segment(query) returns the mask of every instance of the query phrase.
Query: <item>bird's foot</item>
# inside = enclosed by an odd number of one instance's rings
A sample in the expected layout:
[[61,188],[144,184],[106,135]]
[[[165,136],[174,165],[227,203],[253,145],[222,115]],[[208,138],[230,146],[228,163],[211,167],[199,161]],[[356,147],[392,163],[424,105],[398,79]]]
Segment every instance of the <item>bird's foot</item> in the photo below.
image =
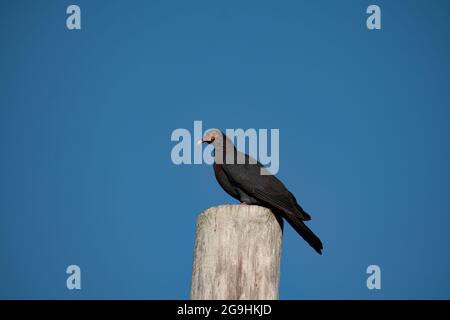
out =
[[248,204],[245,202],[241,202],[241,205],[243,205],[247,206]]

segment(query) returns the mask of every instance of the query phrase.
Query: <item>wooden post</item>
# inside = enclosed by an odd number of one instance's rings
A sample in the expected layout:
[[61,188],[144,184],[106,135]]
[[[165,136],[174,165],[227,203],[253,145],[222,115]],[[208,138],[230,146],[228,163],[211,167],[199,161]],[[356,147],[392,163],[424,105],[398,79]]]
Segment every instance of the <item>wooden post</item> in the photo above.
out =
[[246,299],[278,299],[282,234],[282,221],[278,220],[269,209],[263,207],[250,205],[224,205],[210,208],[199,215],[197,223],[191,292],[191,299],[195,300],[216,299],[233,300]]

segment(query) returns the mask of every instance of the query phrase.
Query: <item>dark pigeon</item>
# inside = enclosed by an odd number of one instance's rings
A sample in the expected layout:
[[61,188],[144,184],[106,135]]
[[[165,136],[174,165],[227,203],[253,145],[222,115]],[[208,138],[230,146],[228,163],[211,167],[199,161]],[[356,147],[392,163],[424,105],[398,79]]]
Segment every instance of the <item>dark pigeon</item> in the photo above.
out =
[[304,211],[302,207],[298,204],[293,194],[285,187],[283,183],[274,176],[269,174],[263,175],[262,171],[266,170],[263,165],[247,155],[236,150],[235,146],[223,133],[213,130],[208,133],[199,143],[212,143],[214,146],[214,170],[216,178],[220,185],[229,195],[245,204],[252,205],[257,205],[269,208],[278,218],[283,217],[319,254],[322,254],[323,245],[321,241],[303,222],[311,219],[310,215]]

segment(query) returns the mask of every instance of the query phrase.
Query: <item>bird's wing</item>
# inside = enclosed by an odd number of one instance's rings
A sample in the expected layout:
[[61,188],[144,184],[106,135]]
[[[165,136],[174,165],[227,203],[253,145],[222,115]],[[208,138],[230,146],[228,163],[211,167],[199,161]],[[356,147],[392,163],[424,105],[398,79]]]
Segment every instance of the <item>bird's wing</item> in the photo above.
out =
[[261,169],[264,167],[259,163],[254,164],[227,164],[223,165],[223,169],[231,182],[235,184],[249,195],[283,212],[288,215],[293,214],[302,215],[300,211],[296,208],[296,204],[290,192],[286,188],[280,180],[273,175],[261,175]]

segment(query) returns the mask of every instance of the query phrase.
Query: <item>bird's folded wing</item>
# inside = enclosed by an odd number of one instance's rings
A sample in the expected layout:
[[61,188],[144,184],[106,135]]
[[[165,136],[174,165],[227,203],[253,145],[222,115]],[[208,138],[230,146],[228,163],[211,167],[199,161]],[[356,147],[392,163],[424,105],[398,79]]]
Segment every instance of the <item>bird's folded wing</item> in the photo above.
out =
[[267,175],[261,175],[260,170],[262,166],[259,163],[254,165],[238,165],[224,166],[224,170],[228,177],[232,181],[247,194],[287,214],[296,214],[295,204],[290,193],[280,181],[275,176]]
[[260,200],[268,204],[281,211],[287,215],[289,216],[292,215],[296,215],[295,209],[293,208],[292,204],[288,203],[283,199],[278,199],[274,196],[267,193],[263,190],[256,188],[254,190],[254,196]]

